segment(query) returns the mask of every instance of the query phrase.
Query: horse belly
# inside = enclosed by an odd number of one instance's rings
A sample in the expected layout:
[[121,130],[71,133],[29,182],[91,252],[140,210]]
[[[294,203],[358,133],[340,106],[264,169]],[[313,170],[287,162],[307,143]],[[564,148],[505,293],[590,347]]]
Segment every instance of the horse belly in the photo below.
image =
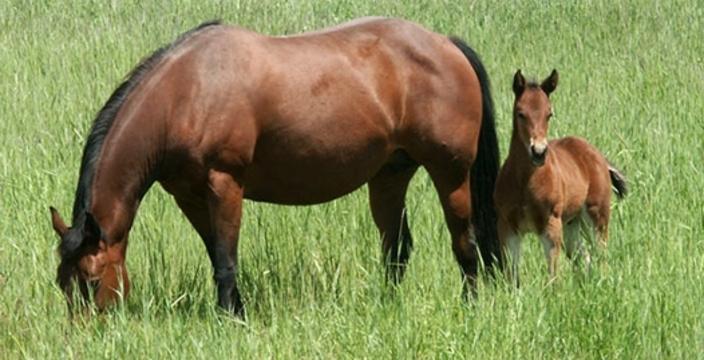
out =
[[258,144],[253,162],[244,170],[244,181],[245,197],[252,200],[291,205],[304,205],[326,202],[340,197],[357,189],[369,181],[384,164],[389,156],[389,144],[381,138],[372,138],[356,139],[352,138],[340,139],[332,145],[319,139],[308,139],[303,143],[295,141],[266,141]]

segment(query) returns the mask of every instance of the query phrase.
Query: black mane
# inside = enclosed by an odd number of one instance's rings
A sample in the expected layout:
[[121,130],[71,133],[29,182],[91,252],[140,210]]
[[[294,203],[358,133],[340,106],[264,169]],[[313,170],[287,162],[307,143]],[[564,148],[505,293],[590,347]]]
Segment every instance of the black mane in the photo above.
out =
[[[219,25],[220,21],[215,20],[203,23],[183,34],[175,41],[154,51],[150,56],[142,60],[128,75],[125,80],[112,94],[97,115],[94,121],[83,151],[72,215],[72,227],[79,230],[85,221],[85,215],[90,205],[90,191],[98,161],[104,141],[115,119],[116,115],[130,93],[153,67],[172,49],[194,34],[206,28]],[[61,255],[69,255],[77,250],[81,243],[81,234],[68,234],[62,242],[60,246]]]

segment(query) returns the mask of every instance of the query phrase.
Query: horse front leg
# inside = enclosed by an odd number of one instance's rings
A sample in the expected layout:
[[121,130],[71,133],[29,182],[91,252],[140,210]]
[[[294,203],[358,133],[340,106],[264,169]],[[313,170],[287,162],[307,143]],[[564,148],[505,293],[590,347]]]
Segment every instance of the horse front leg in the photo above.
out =
[[507,264],[506,260],[510,260],[511,264],[506,271],[507,277],[510,283],[517,288],[520,286],[519,271],[521,252],[521,236],[517,234],[503,217],[499,217],[497,229],[500,243],[502,247],[502,255],[505,259],[502,263]]
[[212,235],[205,240],[214,271],[214,278],[217,286],[218,304],[221,308],[239,315],[244,315],[244,308],[236,282],[237,270],[237,251],[242,210],[243,192],[242,186],[235,180],[231,174],[210,169],[208,176],[208,190],[206,196],[211,223]]

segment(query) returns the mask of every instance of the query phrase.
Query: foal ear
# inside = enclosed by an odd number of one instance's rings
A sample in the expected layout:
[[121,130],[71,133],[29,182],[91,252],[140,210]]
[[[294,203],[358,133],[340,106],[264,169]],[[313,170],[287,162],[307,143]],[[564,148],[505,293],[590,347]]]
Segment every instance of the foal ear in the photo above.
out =
[[84,232],[85,240],[93,242],[97,244],[102,237],[102,232],[98,223],[94,217],[90,212],[85,212],[85,221],[83,230]]
[[56,232],[61,238],[68,232],[68,228],[58,212],[54,207],[50,206],[50,210],[51,214],[53,228]]
[[544,92],[549,96],[556,88],[558,83],[558,77],[559,79],[558,73],[556,69],[553,69],[553,70],[549,76],[542,82],[541,87]]
[[526,80],[522,74],[520,69],[515,73],[513,83],[513,90],[516,97],[518,97],[522,94],[525,89],[526,84]]

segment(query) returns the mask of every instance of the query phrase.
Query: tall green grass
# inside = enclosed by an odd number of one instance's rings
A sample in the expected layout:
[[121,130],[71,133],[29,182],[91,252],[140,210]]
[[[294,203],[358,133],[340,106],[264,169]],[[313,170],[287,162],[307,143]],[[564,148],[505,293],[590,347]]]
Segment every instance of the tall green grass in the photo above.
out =
[[[0,1],[0,358],[193,357],[300,357],[585,358],[698,358],[704,355],[704,167],[704,101],[704,5],[697,1],[621,1],[555,2],[538,0],[517,2],[311,0],[190,2],[92,1]],[[239,283],[248,308],[246,323],[216,312],[210,266],[202,244],[169,197],[157,186],[146,196],[131,234],[128,264],[134,289],[124,305],[100,316],[69,322],[63,299],[54,283],[57,239],[50,227],[48,205],[55,205],[67,215],[72,204],[81,150],[94,115],[121,79],[142,57],[205,19],[217,18],[269,34],[286,34],[315,29],[365,15],[398,16],[414,20],[438,32],[463,36],[481,55],[493,82],[501,147],[505,155],[510,133],[511,77],[517,68],[542,79],[553,67],[561,71],[560,85],[552,97],[556,115],[551,128],[554,137],[569,134],[586,137],[628,174],[632,192],[626,200],[614,205],[607,264],[588,276],[575,271],[563,260],[560,281],[548,286],[541,249],[534,237],[525,238],[520,290],[482,284],[478,300],[470,305],[460,301],[460,278],[434,190],[424,171],[413,180],[408,198],[411,226],[416,242],[407,277],[395,292],[385,286],[376,231],[368,211],[365,188],[330,204],[312,207],[285,207],[247,202],[243,221]]]

